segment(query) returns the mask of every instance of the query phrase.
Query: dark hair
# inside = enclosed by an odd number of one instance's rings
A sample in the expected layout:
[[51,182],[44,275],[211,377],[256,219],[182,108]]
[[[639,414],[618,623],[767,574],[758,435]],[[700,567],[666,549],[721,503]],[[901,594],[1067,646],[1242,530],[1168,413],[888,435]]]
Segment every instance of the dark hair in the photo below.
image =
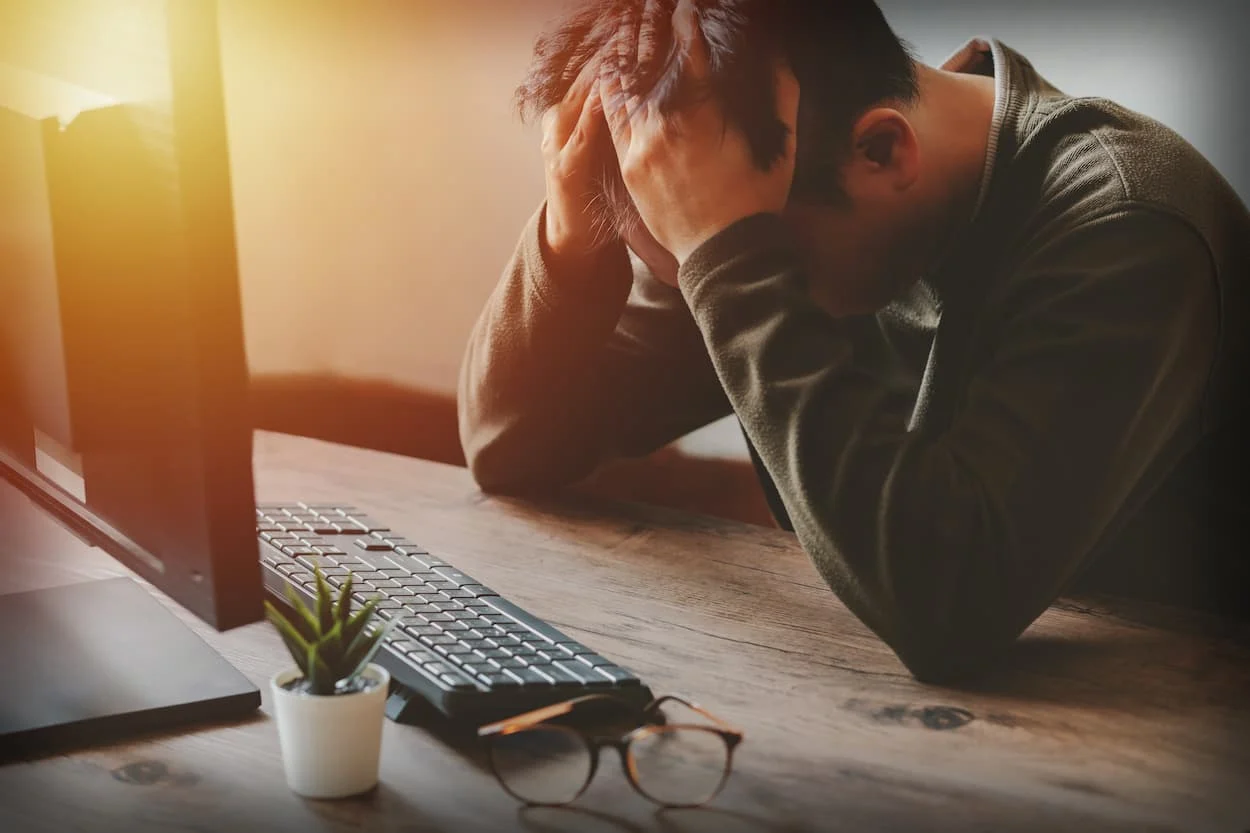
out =
[[[694,0],[698,26],[708,49],[712,74],[705,90],[692,90],[682,77],[680,49],[671,27],[677,0],[589,0],[537,40],[532,67],[516,93],[521,116],[530,118],[559,103],[588,62],[612,61],[625,89],[659,105],[662,113],[671,113],[697,94],[711,95],[720,104],[729,125],[745,134],[757,165],[766,170],[784,154],[788,130],[777,117],[773,75],[778,61],[788,66],[800,83],[799,156],[793,195],[832,203],[841,199],[838,173],[855,119],[882,101],[912,101],[917,94],[915,62],[909,47],[895,35],[874,0]],[[623,191],[609,179],[604,181],[607,202],[616,203]],[[635,57],[640,39],[651,39],[644,66]]]

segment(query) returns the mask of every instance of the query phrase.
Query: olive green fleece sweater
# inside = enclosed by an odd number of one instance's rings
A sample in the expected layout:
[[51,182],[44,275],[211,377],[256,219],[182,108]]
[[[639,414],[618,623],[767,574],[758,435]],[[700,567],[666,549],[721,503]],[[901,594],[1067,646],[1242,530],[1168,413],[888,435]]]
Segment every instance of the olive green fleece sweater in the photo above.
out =
[[979,211],[950,256],[908,295],[875,315],[833,319],[811,302],[800,258],[779,216],[747,218],[704,244],[679,270],[680,293],[660,284],[623,250],[611,250],[583,274],[563,274],[543,250],[539,210],[477,324],[463,364],[459,402],[462,441],[473,473],[486,490],[526,493],[572,483],[612,457],[645,453],[732,411],[741,423],[780,523],[793,530],[834,592],[922,679],[945,679],[979,669],[1078,579],[1185,601],[1206,591],[1250,591],[1247,558],[1216,522],[1248,504],[1222,481],[1216,465],[1235,449],[1247,355],[1246,318],[1250,262],[1250,215],[1226,183],[1190,146],[1167,128],[1104,100],[1072,98],[1049,86],[1025,59],[998,43],[973,42],[960,69],[995,75],[999,90],[990,162]]

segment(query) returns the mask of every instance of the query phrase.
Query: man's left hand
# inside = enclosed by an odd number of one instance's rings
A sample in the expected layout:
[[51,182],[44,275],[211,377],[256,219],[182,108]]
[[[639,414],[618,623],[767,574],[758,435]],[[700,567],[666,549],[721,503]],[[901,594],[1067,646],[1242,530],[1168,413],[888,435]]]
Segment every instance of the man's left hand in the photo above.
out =
[[[780,213],[786,204],[793,177],[799,89],[793,74],[780,67],[777,73],[778,115],[789,129],[786,155],[765,172],[756,167],[747,138],[739,131],[728,127],[719,104],[708,95],[687,109],[664,116],[655,102],[646,102],[623,92],[619,77],[609,73],[600,81],[604,107],[624,182],[647,229],[682,265],[701,244],[740,220],[761,213]],[[711,74],[707,48],[698,26],[692,2],[682,0],[674,16],[674,33],[684,48],[686,80],[697,85],[705,84]]]

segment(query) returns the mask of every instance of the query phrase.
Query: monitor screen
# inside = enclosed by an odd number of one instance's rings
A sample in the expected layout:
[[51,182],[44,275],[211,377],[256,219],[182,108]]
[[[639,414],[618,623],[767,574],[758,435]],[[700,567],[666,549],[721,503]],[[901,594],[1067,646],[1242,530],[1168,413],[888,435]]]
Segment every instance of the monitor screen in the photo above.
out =
[[8,0],[0,6],[0,248],[0,473],[20,486],[37,503],[220,629],[255,621],[262,610],[251,473],[251,436],[215,3],[204,0]]

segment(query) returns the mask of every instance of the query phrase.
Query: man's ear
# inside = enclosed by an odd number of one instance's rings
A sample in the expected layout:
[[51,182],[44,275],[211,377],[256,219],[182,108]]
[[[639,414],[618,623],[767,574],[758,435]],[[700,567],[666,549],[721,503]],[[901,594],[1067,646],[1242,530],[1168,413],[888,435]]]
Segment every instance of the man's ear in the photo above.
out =
[[919,177],[919,145],[914,129],[903,114],[891,108],[875,108],[862,115],[853,127],[850,166],[852,175],[864,177],[878,185],[884,184],[898,191],[909,189]]

